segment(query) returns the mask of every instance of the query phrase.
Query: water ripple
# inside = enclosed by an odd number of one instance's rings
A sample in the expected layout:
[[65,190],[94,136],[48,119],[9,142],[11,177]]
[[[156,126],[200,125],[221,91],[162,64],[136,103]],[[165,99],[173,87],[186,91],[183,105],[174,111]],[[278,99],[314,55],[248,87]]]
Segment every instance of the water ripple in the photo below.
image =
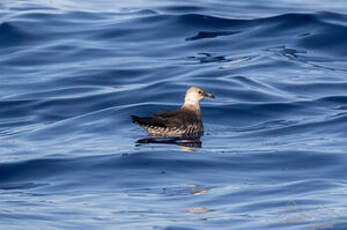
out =
[[[335,229],[346,229],[346,200],[346,143],[347,105],[346,56],[347,16],[344,2],[308,1],[304,3],[284,1],[280,4],[274,1],[175,1],[141,1],[135,5],[129,1],[101,1],[97,3],[91,1],[67,0],[57,2],[36,0],[32,1],[5,1],[0,3],[0,164],[0,222],[4,229],[54,229],[97,229],[101,227],[121,229],[231,229],[269,229],[318,228],[329,224]],[[185,143],[175,140],[147,139],[144,130],[132,124],[129,116],[133,114],[148,116],[158,111],[178,109],[183,102],[185,91],[192,85],[197,85],[216,95],[216,100],[202,100],[201,105],[205,134],[198,142]],[[306,218],[295,220],[295,214]]]

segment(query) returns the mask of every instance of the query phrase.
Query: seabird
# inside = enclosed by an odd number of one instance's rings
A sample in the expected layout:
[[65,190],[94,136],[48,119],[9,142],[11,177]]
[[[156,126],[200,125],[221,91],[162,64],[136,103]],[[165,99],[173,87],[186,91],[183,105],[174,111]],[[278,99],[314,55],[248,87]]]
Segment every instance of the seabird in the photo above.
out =
[[215,98],[215,96],[206,92],[202,89],[198,87],[194,86],[187,90],[185,97],[184,103],[179,110],[171,110],[157,113],[150,117],[140,117],[133,115],[131,117],[133,122],[139,125],[145,129],[152,137],[192,137],[196,138],[202,136],[204,131],[201,116],[200,106],[199,104],[200,100],[206,97],[211,98]]

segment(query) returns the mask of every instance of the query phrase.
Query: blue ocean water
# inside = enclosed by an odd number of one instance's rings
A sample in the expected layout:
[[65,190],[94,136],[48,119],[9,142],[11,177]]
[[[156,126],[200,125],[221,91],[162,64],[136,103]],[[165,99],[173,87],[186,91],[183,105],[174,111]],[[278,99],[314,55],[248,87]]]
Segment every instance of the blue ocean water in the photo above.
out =
[[[3,0],[0,4],[0,229],[130,229],[177,230],[210,229],[285,229],[347,229],[347,177],[346,173],[347,157],[347,3],[341,0],[301,1],[282,0],[236,1],[221,0],[161,1],[148,0],[114,1],[67,0],[57,1],[31,0]],[[216,95],[216,100],[204,100],[201,104],[206,135],[201,138],[201,147],[182,145],[178,143],[137,145],[136,141],[147,135],[143,130],[131,123],[129,116],[133,114],[144,116],[167,109],[176,109],[181,105],[186,89],[195,84]]]

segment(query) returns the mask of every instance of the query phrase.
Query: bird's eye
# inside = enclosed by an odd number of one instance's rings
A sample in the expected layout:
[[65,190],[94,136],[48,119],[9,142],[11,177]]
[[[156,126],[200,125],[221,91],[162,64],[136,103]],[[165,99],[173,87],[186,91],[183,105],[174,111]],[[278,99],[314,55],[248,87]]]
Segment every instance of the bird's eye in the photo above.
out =
[[198,91],[199,94],[202,94],[202,91]]

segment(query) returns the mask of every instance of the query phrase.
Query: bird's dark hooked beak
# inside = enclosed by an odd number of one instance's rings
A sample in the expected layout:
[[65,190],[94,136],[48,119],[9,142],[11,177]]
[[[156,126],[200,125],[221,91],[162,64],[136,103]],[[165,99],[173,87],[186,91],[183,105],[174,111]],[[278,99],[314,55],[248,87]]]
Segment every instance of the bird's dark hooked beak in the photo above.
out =
[[211,98],[215,98],[215,96],[211,94],[205,92],[203,95],[205,97]]

